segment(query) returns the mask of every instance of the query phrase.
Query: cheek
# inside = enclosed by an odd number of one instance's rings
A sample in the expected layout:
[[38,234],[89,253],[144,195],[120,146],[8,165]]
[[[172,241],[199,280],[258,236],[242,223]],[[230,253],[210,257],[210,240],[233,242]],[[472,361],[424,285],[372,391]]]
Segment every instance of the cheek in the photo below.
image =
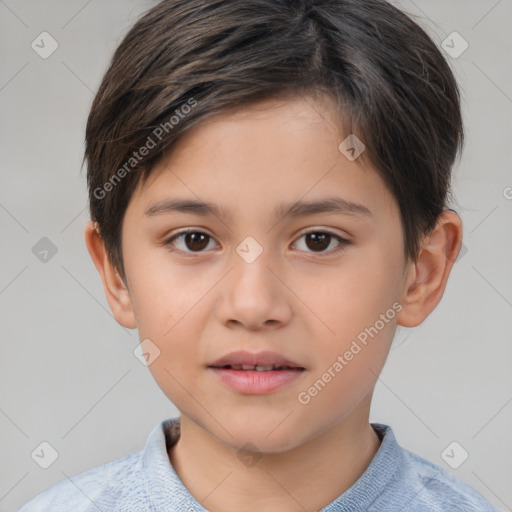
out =
[[194,280],[190,281],[183,272],[178,272],[167,263],[149,258],[145,260],[141,256],[131,270],[131,291],[132,303],[140,336],[151,338],[156,337],[165,338],[172,335],[173,331],[180,328],[180,324],[185,320],[188,311],[193,312],[194,305],[198,302],[198,291],[194,289]]
[[381,251],[370,251],[365,255],[361,251],[354,260],[340,266],[312,308],[322,312],[321,318],[328,329],[321,325],[316,329],[317,337],[315,360],[315,367],[309,384],[313,385],[307,393],[320,409],[338,404],[340,410],[354,405],[373,388],[377,377],[384,364],[391,345],[396,324],[396,318],[400,305],[395,299],[397,273],[393,266],[392,257],[383,257]]
[[320,312],[319,316],[325,325],[323,339],[332,338],[334,343],[343,344],[354,338],[364,329],[373,325],[390,308],[398,296],[397,291],[398,276],[391,263],[374,252],[367,256],[361,253],[355,255],[351,260],[342,262],[339,267],[333,271],[319,293],[313,294],[310,289],[306,296],[312,310]]
[[309,408],[311,417],[315,417],[319,414],[326,415],[334,422],[338,421],[350,413],[364,398],[370,396],[389,351],[392,328],[391,322],[376,334],[372,331],[360,331],[366,336],[364,342],[360,341],[364,337],[339,339],[325,347],[323,358],[319,358],[310,379],[300,390],[301,394],[296,397],[299,407]]
[[179,410],[194,408],[197,403],[190,398],[202,396],[200,385],[203,370],[194,341],[198,338],[193,330],[187,329],[183,331],[188,333],[187,338],[183,337],[183,333],[176,328],[166,336],[153,336],[153,340],[160,350],[160,354],[148,367],[156,383],[164,393]]
[[177,375],[186,375],[189,380],[194,377],[190,372],[194,370],[194,363],[199,364],[197,343],[201,336],[201,331],[207,319],[209,303],[206,296],[211,284],[206,278],[199,280],[185,272],[178,272],[169,265],[141,265],[145,270],[134,280],[133,293],[133,303],[140,340],[148,338],[156,344],[160,351],[159,357],[151,367],[152,374],[167,379],[172,386],[173,380],[165,370]]

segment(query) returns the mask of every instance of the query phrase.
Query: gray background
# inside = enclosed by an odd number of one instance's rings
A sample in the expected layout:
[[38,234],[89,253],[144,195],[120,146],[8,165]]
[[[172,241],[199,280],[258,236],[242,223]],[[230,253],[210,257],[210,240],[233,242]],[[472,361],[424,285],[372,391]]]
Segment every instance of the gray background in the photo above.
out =
[[[3,337],[0,364],[0,511],[12,511],[54,483],[82,471],[141,449],[151,429],[161,420],[178,414],[133,352],[138,343],[137,331],[122,328],[111,315],[98,274],[85,247],[83,229],[88,219],[85,168],[80,173],[85,123],[93,96],[115,47],[136,19],[153,2],[117,0],[62,1],[0,0],[0,60],[1,156],[0,220],[1,224],[0,306]],[[439,45],[455,30],[470,44],[459,58],[448,57],[462,88],[467,137],[464,156],[454,170],[455,206],[463,219],[465,252],[455,264],[444,298],[436,311],[418,329],[399,329],[392,352],[376,387],[371,420],[391,424],[401,445],[441,465],[478,490],[502,511],[512,510],[512,342],[512,179],[510,152],[512,137],[511,0],[403,1],[395,3],[417,18]],[[469,459],[453,470],[440,455],[453,440],[469,452]],[[30,46],[43,30],[50,33],[60,47],[44,60]],[[58,452],[58,457],[48,469],[42,469],[30,455],[45,440]],[[32,250],[46,236],[58,250],[43,263]],[[453,458],[460,457],[460,448],[456,447]]]

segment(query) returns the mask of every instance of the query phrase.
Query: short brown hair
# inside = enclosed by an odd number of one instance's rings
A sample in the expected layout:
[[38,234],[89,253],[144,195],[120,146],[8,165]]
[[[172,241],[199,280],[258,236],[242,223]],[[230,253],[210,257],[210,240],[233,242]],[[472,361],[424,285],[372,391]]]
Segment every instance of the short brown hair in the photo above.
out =
[[330,94],[340,107],[340,124],[347,134],[355,134],[367,146],[362,156],[373,164],[396,199],[399,206],[404,236],[406,257],[416,259],[420,238],[434,227],[450,193],[451,169],[464,138],[458,86],[448,63],[425,31],[409,16],[384,0],[163,0],[142,16],[128,32],[115,52],[94,100],[87,122],[85,155],[91,220],[96,221],[111,262],[124,278],[121,231],[123,217],[133,192],[141,180],[145,183],[152,170],[180,136],[209,117],[263,99],[305,92]]

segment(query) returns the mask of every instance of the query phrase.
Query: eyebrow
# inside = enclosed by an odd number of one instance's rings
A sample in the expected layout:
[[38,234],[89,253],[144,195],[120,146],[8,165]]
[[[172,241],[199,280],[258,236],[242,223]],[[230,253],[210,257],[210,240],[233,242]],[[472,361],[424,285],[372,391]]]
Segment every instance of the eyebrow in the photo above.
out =
[[[339,197],[328,197],[321,200],[311,201],[299,201],[292,203],[285,203],[278,206],[274,209],[274,218],[297,217],[329,213],[345,214],[360,217],[372,217],[371,211],[364,205],[352,202]],[[220,218],[231,218],[231,213],[224,208],[213,203],[190,199],[167,199],[154,204],[145,211],[145,215],[150,216],[172,213],[187,213],[202,216],[207,216],[212,214]]]

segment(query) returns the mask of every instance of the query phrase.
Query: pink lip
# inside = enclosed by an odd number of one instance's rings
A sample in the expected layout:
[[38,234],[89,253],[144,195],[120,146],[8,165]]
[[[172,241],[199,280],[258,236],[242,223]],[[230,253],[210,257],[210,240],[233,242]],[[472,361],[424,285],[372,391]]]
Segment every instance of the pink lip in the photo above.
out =
[[283,386],[292,382],[300,377],[305,369],[289,369],[264,371],[250,370],[237,370],[226,368],[216,368],[210,367],[210,369],[216,373],[225,384],[234,390],[244,394],[260,395],[268,393]]
[[304,368],[299,364],[294,362],[275,352],[267,351],[253,353],[246,351],[240,350],[238,351],[231,352],[217,360],[209,366],[213,366],[217,367],[239,365],[251,365],[255,366],[259,365],[263,366],[276,365],[288,366],[294,368]]
[[[218,375],[223,383],[232,389],[243,394],[248,394],[259,395],[268,393],[294,381],[299,378],[305,370],[303,366],[275,352],[265,351],[254,353],[241,350],[232,352],[220,358],[208,367]],[[287,369],[263,371],[237,369],[229,368],[229,366],[242,366],[240,365],[261,366],[289,366]]]

